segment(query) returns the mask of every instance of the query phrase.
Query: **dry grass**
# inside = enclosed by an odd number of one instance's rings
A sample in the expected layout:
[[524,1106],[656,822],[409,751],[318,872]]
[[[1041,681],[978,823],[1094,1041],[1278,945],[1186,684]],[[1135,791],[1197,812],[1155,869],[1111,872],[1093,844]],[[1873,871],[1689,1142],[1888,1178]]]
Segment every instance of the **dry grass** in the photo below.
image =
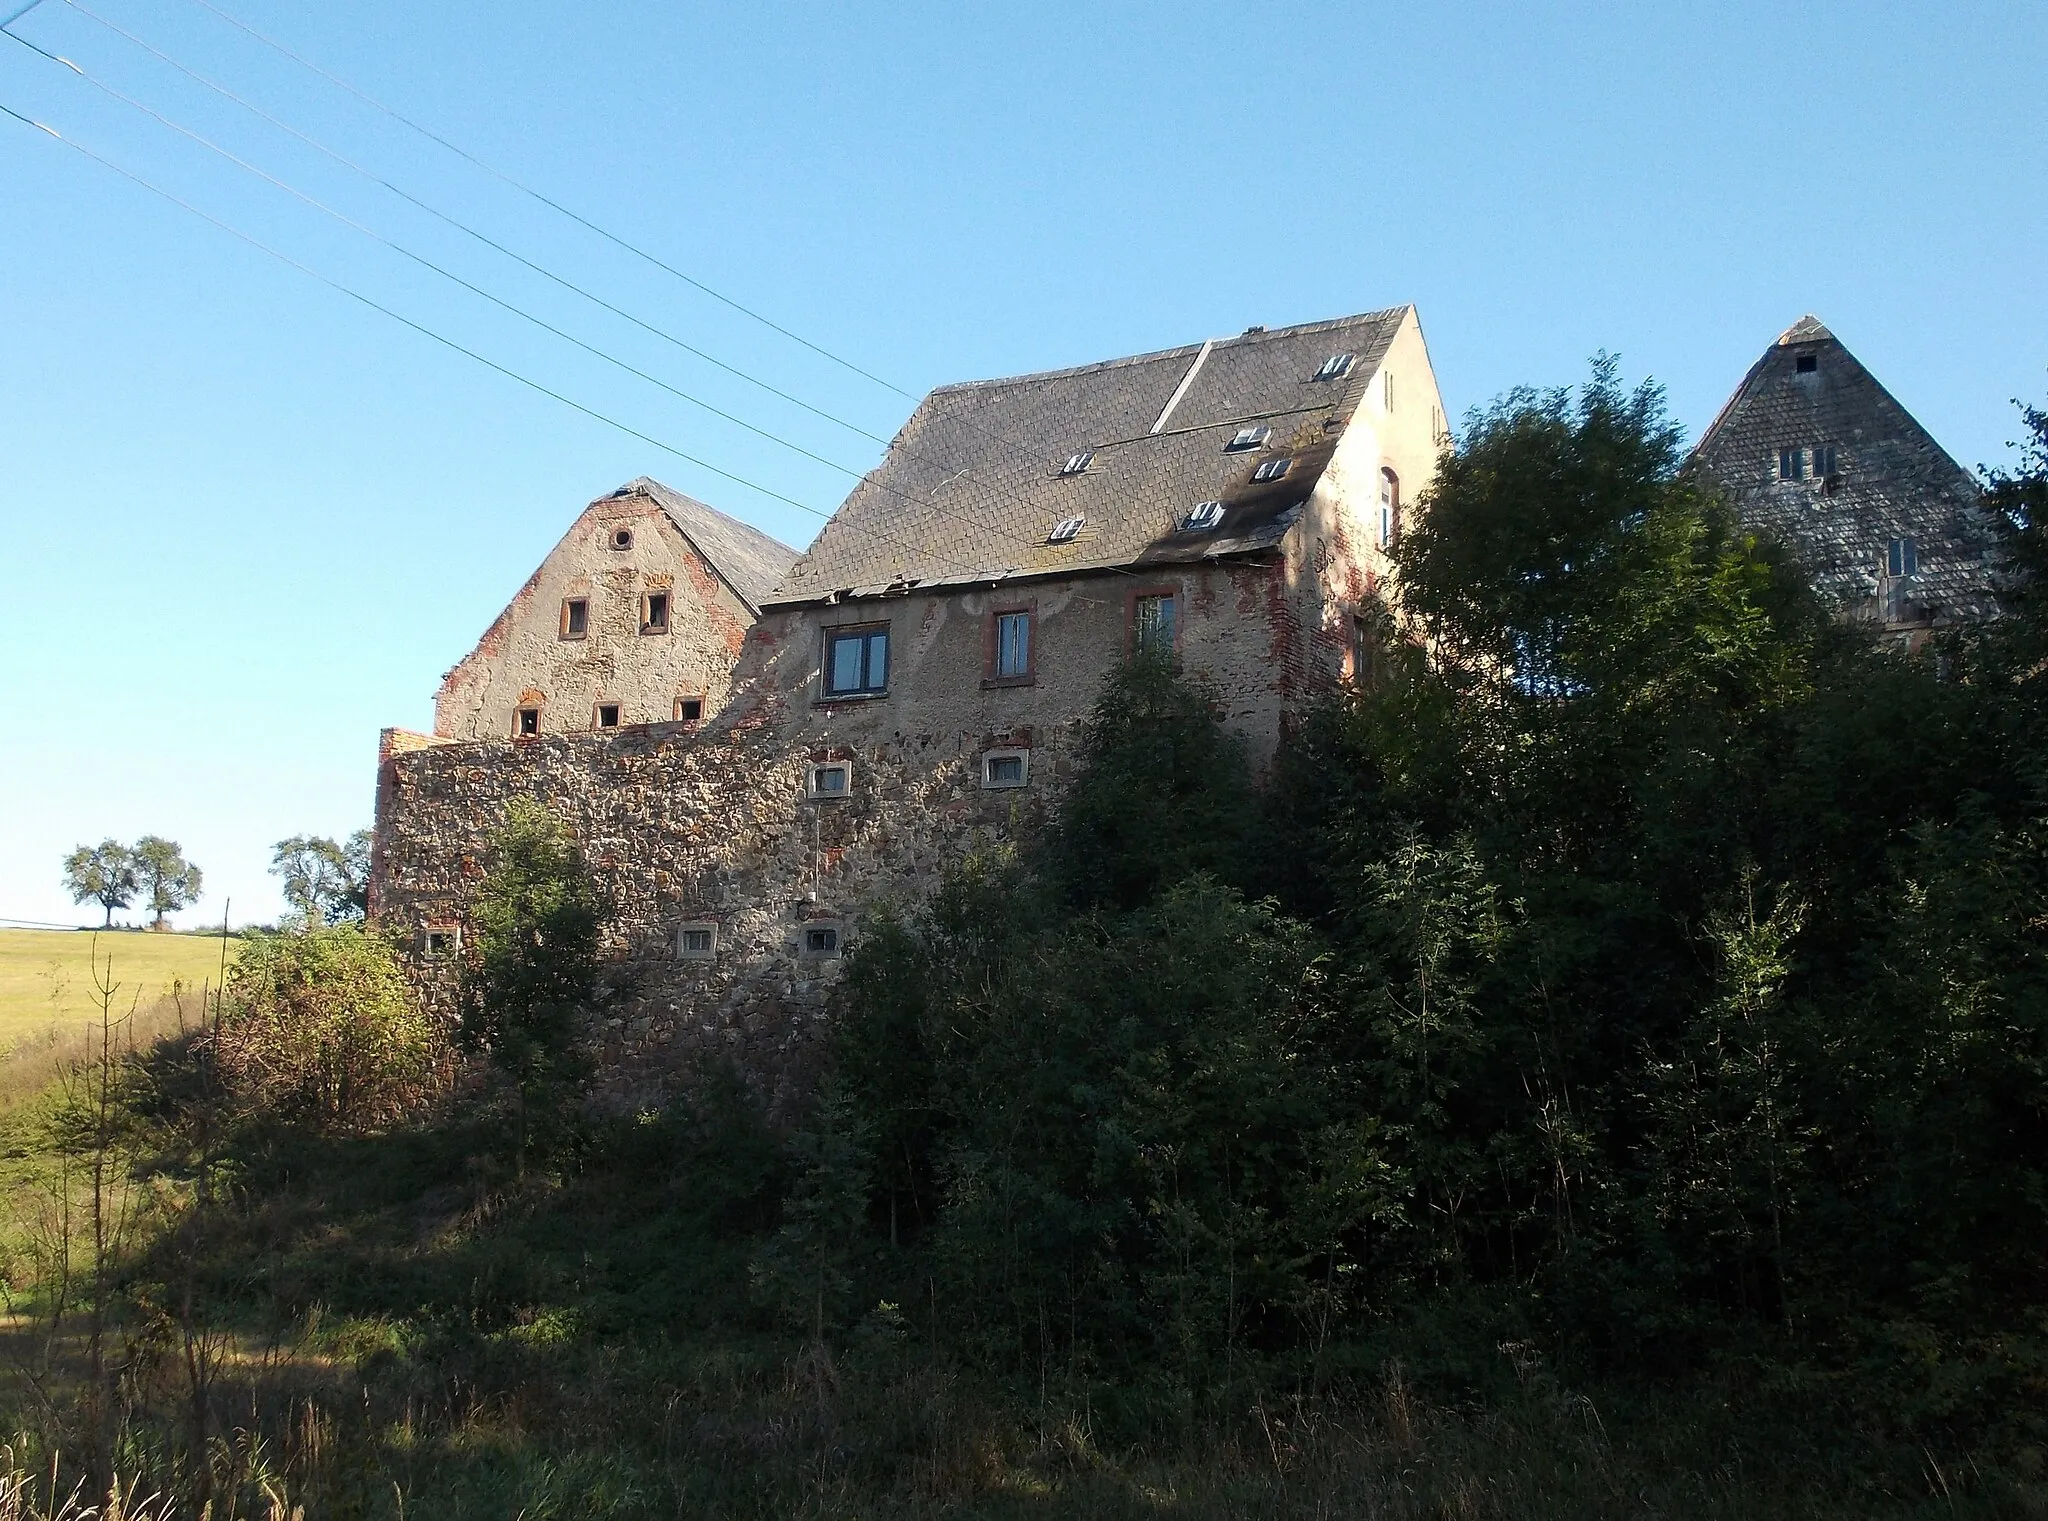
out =
[[[187,990],[187,1003],[196,1010],[200,986],[219,983],[222,966],[222,942],[190,935],[125,932],[0,930],[0,1050],[29,1046],[98,1017],[98,1000],[94,972],[95,961],[115,985],[114,1008],[120,1014],[148,1009],[179,988]],[[242,942],[230,939],[227,949],[230,965]]]

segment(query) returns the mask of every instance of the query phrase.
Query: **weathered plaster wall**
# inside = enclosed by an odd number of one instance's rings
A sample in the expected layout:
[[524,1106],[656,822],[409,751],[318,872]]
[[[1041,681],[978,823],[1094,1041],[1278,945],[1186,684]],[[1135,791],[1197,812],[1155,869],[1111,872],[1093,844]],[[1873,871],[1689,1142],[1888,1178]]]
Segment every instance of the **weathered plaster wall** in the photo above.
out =
[[[591,730],[599,703],[618,703],[623,724],[673,721],[677,697],[702,696],[707,717],[722,705],[753,614],[649,497],[633,493],[592,502],[491,627],[473,652],[446,675],[436,699],[435,733],[446,738],[509,738],[520,706],[538,704],[543,734]],[[671,593],[669,632],[641,632],[643,597],[656,590]],[[590,624],[583,638],[564,638],[561,612],[566,598],[587,598]],[[614,536],[623,529],[632,535],[630,548],[614,548]]]

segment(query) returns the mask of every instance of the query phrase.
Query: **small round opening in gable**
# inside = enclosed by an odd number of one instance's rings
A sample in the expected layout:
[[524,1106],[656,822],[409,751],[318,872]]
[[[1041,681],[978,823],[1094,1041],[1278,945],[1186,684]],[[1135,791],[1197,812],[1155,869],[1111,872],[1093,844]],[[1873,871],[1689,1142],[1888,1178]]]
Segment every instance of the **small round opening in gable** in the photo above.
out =
[[633,544],[633,531],[629,528],[620,528],[613,531],[611,538],[611,547],[616,550],[626,550],[631,548]]

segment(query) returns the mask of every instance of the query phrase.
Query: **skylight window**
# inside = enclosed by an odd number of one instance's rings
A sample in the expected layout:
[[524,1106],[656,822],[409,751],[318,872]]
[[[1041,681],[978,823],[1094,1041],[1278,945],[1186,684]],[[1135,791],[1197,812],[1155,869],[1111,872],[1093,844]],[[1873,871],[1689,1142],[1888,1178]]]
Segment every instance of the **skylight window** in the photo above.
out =
[[1180,519],[1179,528],[1184,532],[1207,532],[1219,526],[1224,510],[1224,504],[1216,499],[1199,503]]
[[1047,544],[1062,544],[1072,542],[1077,536],[1085,522],[1085,517],[1078,516],[1063,520],[1056,524],[1047,537]]
[[1353,365],[1354,355],[1348,352],[1331,355],[1316,372],[1313,378],[1317,381],[1330,381],[1346,376]]
[[1253,472],[1251,478],[1255,482],[1268,482],[1281,479],[1288,473],[1292,462],[1290,457],[1281,457],[1267,460],[1258,465]]
[[1093,457],[1093,450],[1083,450],[1069,456],[1059,470],[1060,476],[1071,476],[1083,473],[1088,469]]
[[1270,428],[1263,425],[1254,425],[1239,429],[1225,446],[1225,452],[1236,452],[1257,448],[1266,441],[1270,434]]

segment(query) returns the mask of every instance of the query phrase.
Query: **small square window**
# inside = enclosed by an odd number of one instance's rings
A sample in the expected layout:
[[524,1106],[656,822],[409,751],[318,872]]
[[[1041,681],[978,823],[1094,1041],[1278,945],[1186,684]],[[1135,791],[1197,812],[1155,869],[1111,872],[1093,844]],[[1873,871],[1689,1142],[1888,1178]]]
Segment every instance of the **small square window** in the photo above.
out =
[[667,591],[649,592],[644,599],[641,633],[646,634],[664,634],[669,631],[671,598]]
[[680,697],[675,698],[674,711],[675,721],[688,722],[699,722],[703,715],[704,700],[701,696]]
[[992,677],[1000,681],[1022,681],[1032,676],[1032,613],[1027,610],[999,612],[994,615]]
[[812,765],[807,774],[807,795],[814,799],[827,800],[843,799],[850,795],[851,767],[850,762],[828,762]]
[[1290,457],[1279,457],[1264,461],[1257,466],[1250,477],[1255,482],[1269,482],[1283,478],[1289,471],[1292,462]]
[[430,959],[441,959],[455,954],[460,948],[460,926],[439,925],[426,927],[422,934],[421,946],[423,955]]
[[841,930],[837,924],[808,924],[801,929],[799,943],[801,954],[808,958],[836,958],[841,952]]
[[1350,353],[1346,352],[1332,355],[1324,361],[1313,377],[1317,381],[1331,381],[1347,375],[1352,366],[1354,356]]
[[1224,510],[1224,504],[1216,499],[1198,504],[1180,519],[1178,526],[1182,532],[1209,532],[1220,524]]
[[1257,448],[1270,436],[1270,428],[1263,425],[1254,425],[1239,429],[1224,446],[1226,452],[1236,452]]
[[1059,544],[1073,541],[1085,523],[1085,517],[1077,516],[1060,521],[1048,534],[1046,542],[1050,544]]
[[1134,602],[1134,647],[1139,654],[1172,655],[1176,647],[1176,598],[1170,594],[1139,595]]
[[515,734],[521,737],[531,737],[538,736],[540,732],[540,709],[536,707],[523,707],[517,710],[515,721]]
[[1802,374],[1813,373],[1817,371],[1817,355],[1812,353],[1802,353],[1797,356],[1795,363],[1796,372]]
[[695,922],[679,925],[676,939],[676,954],[678,958],[690,960],[710,960],[716,958],[717,926],[714,922]]
[[1917,574],[1917,545],[1913,538],[1893,538],[1888,541],[1887,560],[1888,574],[1893,577],[1910,577]]
[[586,637],[588,630],[588,599],[579,597],[565,599],[562,606],[561,637],[568,639],[578,639]]
[[596,708],[596,727],[600,729],[616,728],[620,726],[621,706],[617,703],[599,703]]
[[994,790],[1025,787],[1028,782],[1028,751],[1014,749],[985,751],[982,760],[982,788]]
[[1801,447],[1780,448],[1778,460],[1778,477],[1782,480],[1798,480],[1804,477],[1805,451]]
[[889,660],[889,637],[887,629],[870,627],[845,632],[827,631],[824,667],[824,689],[827,696],[878,696],[887,689]]
[[634,538],[632,530],[628,528],[620,528],[613,531],[610,538],[610,544],[612,549],[620,551],[632,549]]
[[1058,473],[1062,476],[1071,476],[1083,473],[1088,469],[1093,457],[1093,450],[1083,450],[1070,455],[1063,463]]

